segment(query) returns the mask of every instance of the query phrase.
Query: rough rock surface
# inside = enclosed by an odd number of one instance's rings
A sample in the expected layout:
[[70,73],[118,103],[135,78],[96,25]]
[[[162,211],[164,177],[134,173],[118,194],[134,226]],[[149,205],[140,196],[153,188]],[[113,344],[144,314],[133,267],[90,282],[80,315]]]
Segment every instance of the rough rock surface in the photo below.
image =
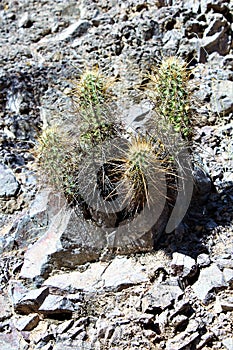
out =
[[[85,0],[27,1],[3,1],[0,5],[0,245],[0,350],[10,350],[131,349],[232,350],[232,313],[233,263],[232,248],[233,226],[233,147],[233,95],[232,81],[233,59],[232,22],[233,5],[231,0],[161,0],[93,1]],[[70,89],[70,80],[78,76],[85,67],[98,65],[106,75],[121,79],[116,91],[126,90],[134,102],[129,106],[122,96],[119,109],[129,130],[139,128],[146,121],[151,107],[147,101],[134,100],[133,88],[142,86],[141,73],[151,69],[162,57],[176,54],[185,60],[192,71],[190,78],[190,89],[193,95],[193,114],[195,121],[192,150],[194,165],[195,195],[185,218],[173,232],[165,234],[165,220],[158,221],[156,241],[151,231],[136,240],[122,232],[117,245],[114,236],[86,223],[83,229],[82,220],[69,209],[64,211],[64,200],[50,189],[41,189],[36,174],[32,149],[39,132],[58,116],[65,119],[71,106],[65,92]]]

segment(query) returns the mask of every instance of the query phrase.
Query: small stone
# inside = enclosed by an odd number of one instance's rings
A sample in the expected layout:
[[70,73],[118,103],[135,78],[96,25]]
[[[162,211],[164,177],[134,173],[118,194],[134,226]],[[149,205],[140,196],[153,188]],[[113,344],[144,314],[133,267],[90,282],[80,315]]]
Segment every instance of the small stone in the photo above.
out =
[[50,315],[61,314],[71,315],[74,310],[74,306],[73,305],[66,297],[55,295],[48,295],[42,304],[39,309],[40,312],[46,315]]
[[206,268],[201,270],[198,280],[193,284],[192,288],[194,291],[196,295],[204,304],[208,304],[211,298],[211,293],[216,290],[225,288],[227,285],[224,279],[223,274],[216,264],[212,264],[212,265]]
[[27,28],[31,27],[33,23],[30,16],[28,12],[27,12],[25,13],[24,13],[20,19],[18,21],[18,27],[20,28],[24,27],[22,28]]
[[233,348],[233,338],[231,337],[227,337],[229,338],[225,338],[222,342],[223,346],[224,344],[225,349],[230,350],[232,350]]
[[228,283],[230,287],[233,287],[233,269],[229,268],[224,268],[223,271],[224,278],[227,283]]
[[17,320],[15,324],[16,328],[20,331],[30,331],[38,325],[39,321],[39,315],[37,314],[29,314],[31,315],[21,317],[18,319]]
[[90,28],[91,24],[89,21],[84,20],[80,20],[72,24],[67,28],[57,35],[54,40],[57,41],[62,41],[68,39],[72,37],[79,37],[86,33],[89,28]]
[[179,315],[175,316],[172,320],[172,325],[177,328],[179,326],[181,326],[188,323],[188,317],[184,315]]
[[12,172],[8,167],[2,164],[0,164],[0,197],[11,197],[16,195],[19,189],[19,184]]
[[172,256],[173,258],[171,263],[171,267],[172,271],[175,276],[181,276],[184,278],[186,278],[191,277],[195,275],[197,271],[197,267],[196,263],[194,259],[186,255],[179,253],[175,252]]
[[208,254],[202,253],[203,254],[199,254],[197,258],[197,263],[199,267],[206,267],[210,265],[210,258]]

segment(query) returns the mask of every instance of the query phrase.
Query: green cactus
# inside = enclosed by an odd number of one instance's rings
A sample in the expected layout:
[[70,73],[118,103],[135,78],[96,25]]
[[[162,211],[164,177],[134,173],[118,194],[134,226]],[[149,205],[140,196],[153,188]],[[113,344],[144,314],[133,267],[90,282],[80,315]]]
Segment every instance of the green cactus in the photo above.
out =
[[190,123],[190,107],[188,83],[189,75],[186,65],[178,58],[174,57],[164,58],[156,71],[149,75],[150,81],[150,89],[155,92],[154,96],[155,100],[155,107],[158,112],[158,114],[170,122],[173,126],[175,131],[181,133],[184,138],[189,138],[191,134]]

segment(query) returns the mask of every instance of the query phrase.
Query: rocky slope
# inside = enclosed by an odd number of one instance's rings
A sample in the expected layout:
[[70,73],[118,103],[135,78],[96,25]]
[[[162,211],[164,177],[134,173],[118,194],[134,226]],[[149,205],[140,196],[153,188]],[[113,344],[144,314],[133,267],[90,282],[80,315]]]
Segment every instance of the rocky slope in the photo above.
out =
[[[232,293],[233,283],[232,237],[233,167],[233,85],[232,2],[227,0],[179,1],[146,1],[140,0],[118,1],[44,1],[3,1],[0,7],[1,34],[0,71],[0,100],[1,104],[0,133],[0,268],[0,349],[171,349],[233,349],[232,325],[233,297]],[[164,56],[177,55],[185,59],[192,71],[190,84],[194,98],[193,116],[196,120],[192,148],[194,167],[195,195],[185,218],[173,233],[165,234],[163,229],[155,246],[150,232],[125,249],[114,250],[102,231],[82,220],[73,210],[64,209],[62,197],[46,188],[41,191],[36,175],[32,150],[40,130],[58,116],[62,118],[71,110],[66,95],[71,79],[78,76],[85,67],[97,64],[107,75],[118,77],[130,95],[133,86],[142,84],[141,73],[147,71]],[[148,112],[147,104],[134,101],[129,105],[121,107],[122,117],[135,128],[141,125]]]

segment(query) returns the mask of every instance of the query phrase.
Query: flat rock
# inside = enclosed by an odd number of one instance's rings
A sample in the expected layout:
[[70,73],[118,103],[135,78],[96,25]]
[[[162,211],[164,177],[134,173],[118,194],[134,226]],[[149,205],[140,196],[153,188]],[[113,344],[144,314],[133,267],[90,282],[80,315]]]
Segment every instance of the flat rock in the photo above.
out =
[[24,295],[15,305],[15,311],[16,311],[22,314],[29,314],[29,313],[37,311],[49,293],[49,288],[47,287],[42,287],[42,288],[31,290]]
[[72,302],[69,301],[66,297],[55,295],[48,295],[42,304],[39,309],[39,311],[45,315],[65,314],[69,314],[70,315],[74,311],[74,307]]
[[184,254],[178,253],[176,252],[172,254],[172,258],[171,267],[172,271],[175,276],[181,276],[184,278],[191,277],[195,275],[197,271],[197,267],[196,263],[194,259]]
[[106,263],[92,263],[90,267],[86,271],[82,272],[76,271],[68,273],[60,274],[49,277],[48,279],[44,281],[43,285],[48,286],[55,287],[60,289],[69,291],[70,289],[74,290],[83,291],[95,291],[98,286],[98,283],[101,279],[101,275],[104,271],[107,266]]
[[20,331],[29,331],[36,327],[38,325],[39,321],[39,315],[35,313],[27,316],[23,316],[17,319],[15,323],[15,327]]
[[207,304],[211,298],[211,293],[216,290],[226,288],[227,284],[224,278],[223,274],[216,264],[213,264],[208,267],[204,269],[201,270],[200,273],[198,280],[193,284],[192,288],[196,295],[203,303]]
[[11,197],[16,195],[18,191],[20,186],[13,173],[8,167],[2,164],[0,164],[0,197]]
[[42,285],[56,287],[65,290],[73,289],[74,290],[87,291],[91,292],[100,289],[113,291],[117,291],[127,287],[141,283],[148,282],[149,278],[144,267],[140,264],[135,262],[133,259],[122,257],[117,257],[109,264],[99,262],[91,264],[90,268],[83,272],[79,272],[77,271],[65,274],[61,274],[49,277]]
[[104,289],[112,290],[116,291],[130,286],[149,281],[149,279],[147,275],[144,267],[140,264],[135,262],[131,259],[128,259],[124,257],[116,257],[105,271],[101,277],[103,284]]

